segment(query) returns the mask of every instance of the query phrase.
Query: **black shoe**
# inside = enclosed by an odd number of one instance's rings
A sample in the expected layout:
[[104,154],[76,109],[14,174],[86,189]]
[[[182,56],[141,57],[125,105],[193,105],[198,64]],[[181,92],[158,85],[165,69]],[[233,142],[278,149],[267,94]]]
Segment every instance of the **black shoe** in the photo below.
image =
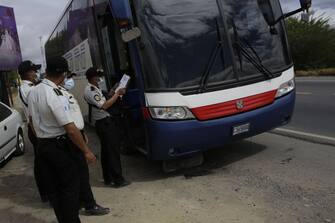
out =
[[116,182],[115,182],[112,184],[110,185],[115,188],[119,188],[127,186],[131,184],[131,182],[124,180]]
[[109,186],[115,183],[111,182],[113,181],[108,182],[104,181],[104,184],[107,186]]
[[110,213],[110,209],[109,208],[105,208],[97,204],[95,205],[91,208],[89,209],[85,209],[85,214],[87,215],[91,215],[98,216],[105,215],[109,213]]
[[46,195],[41,195],[41,199],[42,203],[46,203],[49,202],[48,196]]

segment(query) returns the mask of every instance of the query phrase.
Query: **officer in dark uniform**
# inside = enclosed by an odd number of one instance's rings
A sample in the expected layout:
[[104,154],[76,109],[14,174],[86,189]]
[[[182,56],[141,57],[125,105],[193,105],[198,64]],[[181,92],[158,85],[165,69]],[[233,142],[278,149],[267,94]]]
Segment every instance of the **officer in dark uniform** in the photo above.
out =
[[123,178],[122,171],[120,153],[120,143],[121,137],[118,125],[117,119],[107,111],[118,101],[121,95],[125,94],[125,89],[118,90],[111,98],[107,100],[99,87],[99,83],[101,79],[102,74],[94,68],[87,69],[86,76],[89,83],[85,89],[84,97],[89,106],[89,119],[93,119],[95,122],[96,130],[101,143],[101,160],[104,182],[107,185],[117,188],[129,185],[130,183]]
[[35,64],[30,61],[24,61],[19,65],[18,70],[19,74],[22,80],[21,86],[19,88],[19,94],[21,103],[25,117],[27,121],[28,133],[28,137],[30,141],[33,146],[34,152],[34,175],[36,183],[42,202],[46,202],[48,201],[46,188],[42,175],[43,168],[40,164],[38,157],[37,146],[37,138],[34,134],[31,125],[29,121],[28,106],[28,97],[30,92],[34,87],[38,81],[36,73],[42,66]]
[[96,158],[85,142],[80,132],[76,126],[70,112],[69,101],[57,87],[64,82],[68,69],[68,63],[64,58],[60,57],[48,58],[46,73],[46,78],[30,92],[28,99],[28,106],[31,123],[36,135],[38,138],[38,149],[43,166],[48,175],[42,175],[48,179],[48,197],[54,209],[57,218],[60,223],[76,223],[81,222],[78,215],[79,207],[79,202],[80,182],[79,171],[71,150],[74,147],[78,148],[84,155],[88,163],[92,163],[96,162]]

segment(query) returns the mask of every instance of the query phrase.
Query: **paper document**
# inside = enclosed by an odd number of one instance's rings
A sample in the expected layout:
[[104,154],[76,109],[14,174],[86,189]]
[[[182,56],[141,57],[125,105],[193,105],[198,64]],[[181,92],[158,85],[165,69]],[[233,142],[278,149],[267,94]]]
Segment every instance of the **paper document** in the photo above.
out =
[[116,89],[115,92],[116,92],[121,89],[124,88],[126,88],[128,84],[130,79],[131,79],[131,77],[125,74],[124,74],[121,80],[120,81],[119,85]]

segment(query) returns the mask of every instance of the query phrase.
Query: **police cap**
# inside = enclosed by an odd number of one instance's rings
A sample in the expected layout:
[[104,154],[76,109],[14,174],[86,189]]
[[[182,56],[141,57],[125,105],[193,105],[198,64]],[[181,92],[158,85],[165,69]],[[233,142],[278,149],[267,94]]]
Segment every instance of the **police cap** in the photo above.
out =
[[97,69],[93,67],[89,68],[86,72],[86,77],[88,80],[96,76],[101,77],[103,76],[103,72],[105,72],[101,69]]
[[40,68],[41,70],[41,65],[39,64],[35,64],[30,61],[31,60],[25,60],[27,61],[24,61],[19,65],[18,70],[18,74],[19,72],[20,76],[22,76],[26,73],[30,71],[34,71],[37,72]]
[[51,57],[47,59],[47,66],[46,70],[48,74],[60,74],[65,72],[69,72],[69,68],[67,60],[62,57],[58,56],[59,57]]

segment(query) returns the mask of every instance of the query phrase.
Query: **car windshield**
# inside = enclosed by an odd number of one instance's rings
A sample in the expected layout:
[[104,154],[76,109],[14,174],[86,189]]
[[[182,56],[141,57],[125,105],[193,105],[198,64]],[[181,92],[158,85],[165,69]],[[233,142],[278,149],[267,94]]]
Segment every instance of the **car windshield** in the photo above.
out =
[[250,45],[270,71],[275,72],[282,70],[291,64],[288,54],[285,32],[281,22],[276,27],[277,35],[271,34],[256,0],[237,1],[233,0],[220,0],[223,8],[219,9],[217,0],[168,0],[164,1],[156,0],[139,0],[134,3],[138,19],[139,26],[142,32],[140,43],[141,56],[144,70],[146,90],[178,90],[196,88],[200,86],[202,77],[206,70],[220,38],[219,32],[224,38],[222,48],[216,58],[208,76],[208,85],[230,83],[245,78],[263,75],[245,58],[240,57],[237,50],[233,49],[236,33],[240,39]]

